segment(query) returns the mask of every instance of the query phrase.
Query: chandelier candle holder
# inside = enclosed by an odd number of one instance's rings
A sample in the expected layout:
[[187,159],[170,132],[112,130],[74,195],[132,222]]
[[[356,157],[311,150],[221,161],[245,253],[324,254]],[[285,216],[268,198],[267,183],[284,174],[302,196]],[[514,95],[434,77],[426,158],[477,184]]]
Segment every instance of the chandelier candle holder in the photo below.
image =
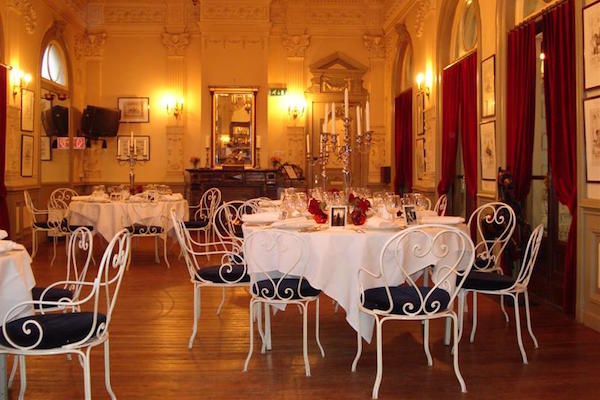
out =
[[210,168],[210,138],[208,135],[205,139],[205,168]]
[[129,179],[130,193],[134,193],[135,189],[135,167],[138,161],[142,161],[137,158],[137,153],[136,155],[135,148],[134,137],[133,132],[131,132],[127,154],[118,159],[118,161],[128,163],[129,169]]

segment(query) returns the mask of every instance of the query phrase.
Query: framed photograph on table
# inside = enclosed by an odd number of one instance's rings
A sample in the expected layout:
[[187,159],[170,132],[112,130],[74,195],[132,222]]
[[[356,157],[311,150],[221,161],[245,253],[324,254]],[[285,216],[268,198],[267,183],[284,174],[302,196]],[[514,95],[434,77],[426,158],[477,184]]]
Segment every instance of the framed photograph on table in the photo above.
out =
[[34,91],[26,89],[21,89],[21,104],[20,127],[21,131],[29,132],[33,132],[34,128]]
[[149,97],[118,97],[118,107],[121,112],[120,121],[122,123],[149,123]]
[[51,144],[51,138],[48,136],[41,136],[40,141],[40,157],[41,161],[51,161],[52,159]]
[[481,125],[480,151],[481,153],[481,176],[483,180],[496,181],[496,153],[495,130],[495,122],[492,121]]
[[341,228],[341,229],[345,228],[347,220],[347,213],[348,209],[347,206],[331,206],[329,212],[329,227],[332,228]]
[[495,115],[495,56],[493,55],[482,61],[481,68],[482,82],[481,86],[482,94],[482,117],[490,117]]
[[600,96],[598,96],[584,100],[584,107],[585,151],[586,169],[586,178],[588,182],[600,182]]
[[583,34],[584,78],[584,89],[590,89],[600,86],[600,2],[597,1],[583,8]]
[[[150,161],[150,136],[133,136],[133,153],[135,154],[135,158],[140,161]],[[117,159],[123,160],[128,158],[129,153],[130,149],[130,144],[131,136],[117,136]]]
[[21,177],[32,177],[33,175],[34,144],[34,137],[31,135],[21,135]]
[[417,213],[416,206],[414,205],[404,205],[403,208],[403,215],[407,226],[416,225],[417,223]]

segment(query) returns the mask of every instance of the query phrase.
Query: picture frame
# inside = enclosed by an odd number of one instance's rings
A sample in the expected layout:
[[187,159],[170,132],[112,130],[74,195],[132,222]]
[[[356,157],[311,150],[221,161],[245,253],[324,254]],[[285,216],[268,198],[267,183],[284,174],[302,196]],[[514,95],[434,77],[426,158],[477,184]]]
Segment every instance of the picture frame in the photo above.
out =
[[20,122],[20,130],[26,132],[33,132],[34,128],[34,91],[27,89],[22,88],[21,91],[21,99]]
[[480,125],[480,150],[481,176],[482,180],[489,181],[496,181],[496,151],[495,128],[495,121],[484,123]]
[[150,123],[150,116],[149,97],[118,97],[118,108],[121,112],[119,123]]
[[584,124],[585,146],[586,178],[587,182],[600,182],[600,96],[596,96],[584,100],[583,106],[584,110]]
[[481,102],[482,100],[481,110],[482,118],[495,116],[495,55],[492,55],[481,62]]
[[41,136],[40,141],[40,160],[43,161],[51,161],[52,159],[51,138],[48,136]]
[[584,89],[587,90],[600,86],[600,1],[596,1],[583,8],[582,16],[583,34],[583,55],[584,77]]
[[416,94],[416,104],[417,108],[416,115],[416,133],[418,137],[424,134],[424,105],[425,95],[423,91],[419,90]]
[[336,229],[344,229],[347,223],[347,219],[348,207],[346,206],[331,206],[329,212],[329,228]]
[[[141,161],[150,161],[150,136],[134,136],[134,152],[136,160]],[[128,160],[130,144],[130,136],[126,136],[117,136],[117,160]]]
[[34,146],[34,136],[25,134],[21,136],[21,177],[32,177],[33,175]]
[[403,205],[402,210],[403,212],[403,216],[407,227],[408,226],[417,225],[418,221],[417,220],[417,212],[416,205]]
[[415,143],[416,145],[415,155],[416,159],[417,179],[423,179],[426,171],[425,143],[425,138],[423,137],[421,138],[417,138]]

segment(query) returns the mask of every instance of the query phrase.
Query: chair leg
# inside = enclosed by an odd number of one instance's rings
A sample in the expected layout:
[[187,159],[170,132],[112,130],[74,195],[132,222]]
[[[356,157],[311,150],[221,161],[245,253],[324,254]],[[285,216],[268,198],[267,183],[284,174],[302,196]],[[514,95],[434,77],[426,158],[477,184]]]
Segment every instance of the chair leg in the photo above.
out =
[[320,341],[320,337],[319,326],[320,318],[319,314],[320,310],[320,306],[319,297],[317,297],[316,302],[316,315],[315,320],[316,318],[315,333],[316,341],[319,348],[322,356],[323,358],[325,357],[325,353]]
[[357,333],[357,351],[354,359],[352,364],[351,371],[355,373],[357,366],[358,362],[362,353],[362,338],[360,332],[360,321],[359,323]]
[[305,373],[307,377],[311,376],[310,371],[310,367],[308,358],[307,339],[307,327],[308,323],[307,321],[308,307],[308,303],[302,303],[303,329],[303,355],[305,367]]
[[53,266],[53,264],[56,258],[56,247],[57,239],[56,235],[54,236],[53,237],[53,256],[50,263],[50,266]]
[[514,297],[515,322],[516,328],[517,339],[522,358],[524,364],[528,364],[528,360],[526,355],[522,341],[521,329],[520,322],[520,315],[518,305],[518,293],[514,293]]
[[83,358],[84,383],[84,400],[91,400],[91,375],[90,356],[90,352],[91,348],[87,348],[85,352]]
[[158,252],[158,236],[154,236],[155,242],[154,246],[155,254],[155,263],[159,264],[160,262]]
[[224,304],[226,295],[225,291],[225,287],[223,287],[222,290],[222,298],[220,303],[217,309],[216,314],[216,315],[220,315],[220,313]]
[[527,325],[530,336],[532,338],[534,345],[535,348],[538,348],[538,343],[536,338],[533,333],[531,324],[530,307],[528,295],[528,291],[526,289],[524,293],[525,299],[526,315],[527,321]]
[[509,322],[509,318],[508,314],[505,309],[504,299],[504,295],[501,295],[500,298],[500,303],[501,309],[505,317],[506,324],[507,323]]
[[257,327],[261,341],[262,345],[261,349],[261,353],[264,353],[266,350],[266,339],[263,328],[262,313],[262,305],[259,303],[256,304],[257,308],[255,315],[254,313],[254,318],[257,322]]
[[265,323],[265,338],[266,350],[272,350],[271,329],[271,318],[270,305],[267,303],[265,303],[264,311]]
[[[253,328],[254,311],[254,307],[256,303],[252,300],[250,301],[249,312],[249,350],[244,366],[243,371],[246,372],[248,367],[249,362],[251,358],[253,350],[254,341]],[[259,304],[258,302],[259,306],[260,308],[260,302]]]
[[18,400],[23,400],[26,389],[27,384],[26,371],[26,367],[25,356],[18,356],[19,360],[20,374],[20,388]]
[[460,372],[458,361],[458,348],[459,344],[458,337],[458,323],[456,315],[452,312],[453,332],[453,363],[455,374],[458,380],[461,387],[461,390],[464,394],[466,391],[466,385],[462,376]]
[[376,316],[376,329],[377,351],[377,370],[376,377],[372,392],[372,399],[378,399],[378,393],[382,378],[383,367],[382,350],[382,324]]
[[433,364],[429,346],[429,325],[430,321],[428,320],[424,320],[423,331],[423,342],[424,350],[426,355],[427,361],[428,366],[432,366]]
[[104,350],[105,372],[105,384],[106,388],[111,400],[117,400],[113,390],[111,385],[110,366],[110,357],[109,342],[108,338],[104,343]]
[[189,338],[188,349],[192,349],[193,344],[197,331],[198,319],[199,321],[201,310],[201,304],[200,297],[201,299],[200,287],[194,286],[194,306],[193,315],[194,319],[191,337]]
[[16,374],[17,369],[19,365],[19,357],[15,355],[13,358],[13,364],[9,378],[7,385],[8,388],[10,389],[14,380],[14,378]]
[[460,290],[458,294],[458,339],[459,343],[462,337],[464,320],[465,304],[465,298],[467,294],[465,290]]
[[472,294],[473,300],[473,308],[472,312],[473,318],[472,328],[470,338],[470,342],[473,343],[477,326],[477,292],[473,292]]
[[35,233],[37,232],[33,227],[32,229],[32,251],[31,258],[34,259],[37,253],[36,238],[37,234]]
[[170,264],[168,260],[168,238],[165,233],[165,235],[161,238],[163,241],[163,245],[164,259],[168,269],[169,267],[170,269]]

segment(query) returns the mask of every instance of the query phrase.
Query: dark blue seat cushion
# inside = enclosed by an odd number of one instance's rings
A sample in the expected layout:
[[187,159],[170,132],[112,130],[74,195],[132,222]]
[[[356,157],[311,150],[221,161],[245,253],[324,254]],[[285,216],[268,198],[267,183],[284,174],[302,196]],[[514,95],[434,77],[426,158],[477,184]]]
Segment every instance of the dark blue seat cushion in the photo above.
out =
[[[411,286],[398,286],[396,287],[390,287],[390,290],[393,303],[391,314],[405,315],[417,310],[421,307],[422,301],[416,289]],[[378,287],[376,288],[368,289],[364,291],[364,307],[373,310],[386,310],[390,307],[389,300],[385,287]],[[441,311],[445,310],[448,305],[450,298],[449,293],[443,289],[435,288],[426,300],[426,304],[424,308],[428,312]],[[419,290],[424,299],[433,288],[428,287],[418,287]],[[424,314],[425,310],[420,310],[419,314]],[[433,303],[439,301],[439,306]],[[403,311],[406,306],[407,312]],[[411,306],[405,304],[413,304]]]
[[481,255],[478,255],[475,260],[474,264],[476,268],[481,269],[491,269],[494,267],[495,263],[493,259],[492,260],[488,259],[484,259]]
[[[59,288],[50,288],[44,295],[43,301],[58,301],[65,298],[72,299],[73,295],[72,291],[67,289]],[[40,300],[43,293],[46,288],[44,287],[34,287],[31,292],[32,292],[32,300]],[[55,306],[44,305],[43,308],[50,308]],[[39,305],[36,305],[36,309],[40,309]]]
[[47,222],[34,222],[33,225],[34,227],[42,229],[50,229],[50,228]]
[[150,225],[150,226],[138,224],[134,224],[127,227],[126,228],[130,233],[137,234],[147,234],[149,235],[161,233],[163,232],[163,228],[159,226],[154,226]]
[[[305,279],[302,279],[299,291],[298,289],[300,278],[284,278],[279,285],[276,295],[275,293],[275,288],[280,280],[281,279],[273,279],[273,282],[267,279],[256,282],[252,287],[253,294],[262,297],[273,298],[287,300],[292,299],[296,300],[302,297],[314,297],[319,295],[321,291],[311,286],[309,282]],[[257,294],[257,288],[259,292]]]
[[231,271],[230,271],[228,266],[223,266],[220,265],[202,268],[195,273],[201,279],[216,283],[230,283],[234,282],[236,283],[249,282],[250,278],[243,265],[233,265]]
[[[88,335],[92,328],[93,322],[93,312],[79,312],[77,313],[68,313],[36,315],[17,319],[8,323],[7,328],[8,336],[12,341],[20,346],[32,346],[39,338],[39,329],[31,323],[26,326],[32,331],[27,336],[23,331],[23,323],[34,320],[42,327],[43,332],[42,341],[34,348],[39,349],[50,349],[59,347],[82,340]],[[0,345],[7,347],[12,347],[5,338],[3,331],[0,328]],[[102,314],[98,314],[96,325],[96,329],[102,323],[106,322],[106,317]]]
[[68,223],[68,219],[64,218],[61,223],[61,224],[60,228],[62,232],[72,232],[76,230],[76,229],[80,227],[84,227],[93,232],[94,228],[94,227],[90,225],[69,225]]
[[462,287],[463,289],[480,290],[500,290],[508,288],[515,283],[515,279],[511,276],[503,275],[493,272],[487,272],[471,271],[467,277]]
[[186,228],[191,229],[199,229],[204,228],[209,225],[208,224],[208,218],[204,218],[196,220],[192,220],[184,222]]

